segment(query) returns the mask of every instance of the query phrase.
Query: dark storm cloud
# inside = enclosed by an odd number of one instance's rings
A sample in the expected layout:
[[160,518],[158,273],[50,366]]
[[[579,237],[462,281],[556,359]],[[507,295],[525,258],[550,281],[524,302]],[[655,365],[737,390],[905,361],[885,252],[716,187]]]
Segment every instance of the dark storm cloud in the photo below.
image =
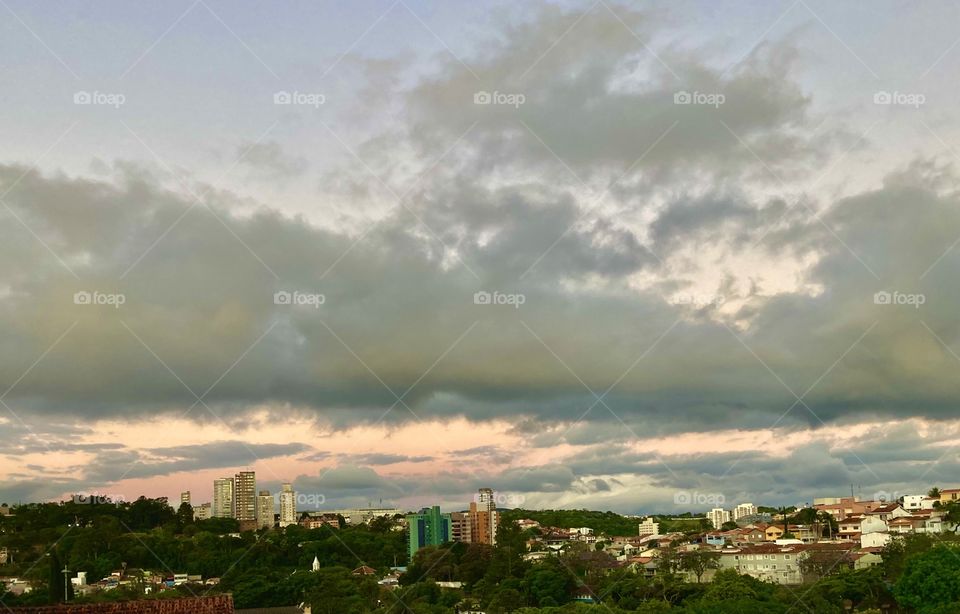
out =
[[232,468],[250,466],[259,460],[296,455],[310,448],[302,443],[278,444],[259,444],[240,441],[216,441],[202,444],[137,450],[127,449],[99,453],[85,468],[87,477],[99,483],[107,483],[125,478],[143,478],[167,475],[184,471],[197,471],[214,468]]
[[[513,30],[475,62],[480,81],[452,64],[412,86],[401,98],[405,124],[357,146],[366,164],[344,163],[332,188],[363,210],[381,189],[364,166],[398,184],[429,170],[406,200],[357,233],[284,215],[278,202],[253,210],[242,190],[214,189],[198,205],[191,193],[130,164],[118,163],[112,180],[95,180],[0,165],[0,188],[10,209],[0,210],[0,380],[12,386],[5,399],[30,421],[124,419],[186,413],[193,420],[242,421],[254,407],[311,413],[336,427],[424,418],[508,419],[531,447],[608,444],[607,455],[592,451],[561,462],[470,477],[445,473],[427,485],[382,476],[366,465],[427,461],[433,455],[359,454],[322,476],[298,477],[298,487],[346,502],[425,489],[452,497],[495,482],[500,489],[553,494],[571,491],[619,494],[611,474],[641,476],[657,487],[741,489],[732,479],[766,485],[746,495],[781,500],[808,489],[841,490],[848,484],[906,483],[938,450],[906,438],[836,450],[820,444],[779,456],[755,452],[656,457],[617,444],[684,431],[768,428],[783,414],[782,426],[843,426],[872,416],[954,418],[960,394],[959,286],[960,205],[952,172],[922,160],[890,173],[884,184],[835,200],[815,195],[756,195],[776,183],[769,171],[791,180],[835,153],[843,134],[811,138],[811,99],[793,79],[794,49],[764,45],[726,76],[693,53],[659,49],[670,70],[637,49],[635,36],[602,10],[586,16],[566,45],[533,64],[577,16],[551,7]],[[245,466],[259,457],[331,458],[302,444],[245,446],[236,441],[135,451],[114,443],[77,443],[54,430],[31,433],[8,421],[0,437],[12,455],[56,450],[93,452],[90,482],[208,468]],[[671,295],[694,287],[698,264],[718,265],[709,283],[738,306],[731,312],[675,302]],[[776,292],[737,289],[724,257],[742,256],[741,278],[766,265],[795,282]],[[283,151],[269,143],[253,148],[251,162],[259,171],[288,176],[303,169]],[[478,88],[526,95],[519,108],[472,104]],[[723,92],[727,101],[718,107],[673,104],[677,91]],[[874,304],[875,292],[923,293],[922,307]],[[477,291],[524,294],[522,307],[474,304]],[[123,293],[122,306],[74,304],[76,292]],[[507,464],[515,451],[497,446],[465,452],[489,464]],[[620,8],[622,20],[641,35],[659,27],[646,15]],[[282,293],[323,294],[323,304],[277,304]],[[48,491],[24,481],[5,491],[18,498]],[[477,125],[435,170],[431,166],[475,121]],[[956,465],[949,453],[930,476]]]

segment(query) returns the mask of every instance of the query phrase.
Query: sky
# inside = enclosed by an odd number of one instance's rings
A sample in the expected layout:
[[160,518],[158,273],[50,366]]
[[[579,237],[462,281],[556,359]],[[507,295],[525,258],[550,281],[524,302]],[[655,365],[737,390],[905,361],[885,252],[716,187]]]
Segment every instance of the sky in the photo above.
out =
[[276,2],[172,1],[158,4],[0,1],[0,501],[54,501],[82,493],[211,500],[213,479],[255,469],[262,490],[293,482],[305,508],[334,509],[370,505],[465,507],[479,487],[495,488],[506,507],[600,509],[632,514],[702,511],[719,504],[802,505],[822,496],[895,497],[960,482],[960,285],[960,112],[958,6],[944,2],[652,2]]

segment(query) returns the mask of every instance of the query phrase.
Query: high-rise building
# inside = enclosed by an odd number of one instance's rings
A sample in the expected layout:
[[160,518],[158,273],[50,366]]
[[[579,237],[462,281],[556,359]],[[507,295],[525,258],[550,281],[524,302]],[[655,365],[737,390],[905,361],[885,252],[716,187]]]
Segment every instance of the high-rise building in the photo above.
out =
[[472,543],[471,521],[471,517],[470,513],[460,512],[454,512],[450,514],[451,518],[451,540],[457,542]]
[[254,471],[243,471],[235,474],[234,506],[235,518],[240,522],[240,531],[255,530],[257,526],[256,495],[256,480]]
[[495,545],[497,529],[499,524],[499,514],[496,509],[494,491],[489,488],[480,488],[475,501],[470,503],[469,513],[470,523],[471,542]]
[[439,505],[431,508],[423,508],[419,513],[406,516],[409,528],[409,546],[408,550],[411,561],[418,550],[426,546],[437,546],[450,541],[452,537],[452,523],[450,514],[441,514]]
[[757,514],[757,507],[753,504],[748,502],[739,504],[733,509],[733,520],[736,521],[748,516],[751,516]]
[[205,520],[211,518],[212,512],[212,508],[211,503],[203,503],[193,508],[193,517],[195,521]]
[[639,525],[639,536],[659,535],[659,523],[657,523],[653,517],[647,517]]
[[710,521],[714,529],[720,529],[724,523],[729,522],[731,518],[730,512],[721,508],[714,508],[708,513],[707,517]]
[[280,510],[280,527],[286,527],[297,523],[296,500],[296,495],[291,483],[283,483],[282,490],[279,496]]
[[274,499],[268,490],[260,490],[257,500],[257,524],[258,528],[273,528],[275,523]]
[[230,478],[219,478],[214,481],[214,488],[212,510],[213,517],[234,517],[234,480]]
[[185,492],[181,492],[180,498],[180,502],[181,504],[185,503],[189,505],[191,504],[191,495],[190,491],[183,491]]

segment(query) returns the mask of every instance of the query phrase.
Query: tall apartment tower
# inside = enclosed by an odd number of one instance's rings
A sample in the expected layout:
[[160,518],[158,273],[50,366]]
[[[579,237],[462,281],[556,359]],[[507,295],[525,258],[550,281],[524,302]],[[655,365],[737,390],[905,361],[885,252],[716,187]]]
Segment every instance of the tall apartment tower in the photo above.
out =
[[212,509],[211,510],[213,517],[221,517],[226,518],[234,516],[234,480],[230,478],[219,478],[214,481],[214,493]]
[[282,486],[282,490],[279,496],[280,502],[280,527],[286,527],[297,523],[296,502],[296,494],[293,489],[292,484],[285,482]]
[[471,514],[462,512],[453,512],[450,514],[451,520],[451,540],[457,542],[472,543],[471,522]]
[[723,524],[731,520],[730,512],[721,508],[714,508],[707,513],[707,517],[710,521],[713,527],[718,530],[722,527]]
[[256,503],[257,505],[256,490],[256,483],[255,472],[251,471],[243,471],[236,474],[234,479],[235,485],[234,500],[235,518],[240,522],[240,531],[251,530],[255,530],[257,519]]
[[191,492],[189,491],[183,491],[185,492],[181,492],[180,498],[180,502],[181,504],[185,503],[189,505],[191,504]]
[[420,513],[405,516],[409,527],[408,538],[408,551],[411,561],[418,550],[426,546],[435,546],[451,541],[451,515],[441,513],[439,505],[431,508],[423,508]]
[[493,489],[488,488],[480,488],[475,501],[470,503],[469,509],[471,541],[475,543],[480,543],[492,545],[496,545],[496,535],[499,522],[499,514],[496,509],[496,503]]
[[752,503],[739,503],[733,511],[733,520],[737,521],[743,518],[757,514],[757,507]]
[[270,492],[266,490],[260,490],[257,499],[257,527],[270,529],[274,527],[275,522],[274,499]]

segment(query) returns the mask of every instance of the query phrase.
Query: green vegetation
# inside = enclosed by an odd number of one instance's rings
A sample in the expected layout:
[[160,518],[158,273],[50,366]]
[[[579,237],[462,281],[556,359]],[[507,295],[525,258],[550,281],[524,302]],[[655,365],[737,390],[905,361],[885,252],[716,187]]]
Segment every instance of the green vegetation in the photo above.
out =
[[[506,522],[528,519],[535,520],[543,526],[563,528],[586,527],[592,528],[596,533],[611,536],[637,536],[640,519],[621,515],[610,511],[574,510],[527,510],[518,508],[501,511],[502,518]],[[660,525],[661,533],[679,532],[684,533],[698,532],[709,528],[709,521],[704,517],[685,514],[679,517],[653,516]]]
[[[176,512],[162,501],[142,500],[122,505],[33,505],[18,507],[15,516],[0,519],[0,544],[16,552],[15,563],[0,567],[0,575],[26,577],[36,586],[32,592],[17,598],[0,587],[0,606],[39,605],[64,599],[63,570],[86,571],[91,582],[122,568],[132,581],[116,589],[74,599],[79,601],[145,598],[145,569],[171,576],[174,572],[222,578],[218,585],[186,584],[153,592],[152,599],[230,591],[238,608],[267,607],[309,603],[317,614],[352,612],[360,614],[447,614],[473,606],[490,614],[525,613],[579,614],[662,613],[680,614],[821,612],[825,613],[891,611],[937,614],[960,611],[960,538],[950,532],[937,536],[917,535],[894,541],[884,552],[881,565],[856,571],[835,549],[814,553],[802,564],[807,584],[791,587],[775,585],[720,567],[716,552],[663,548],[655,574],[621,565],[602,549],[574,541],[560,553],[537,561],[524,560],[528,536],[509,518],[526,517],[562,527],[589,526],[599,533],[633,533],[637,521],[611,513],[583,511],[508,511],[495,546],[456,543],[420,549],[412,561],[406,561],[406,537],[388,518],[363,526],[308,530],[298,526],[236,536],[236,521],[217,519],[194,523],[181,509]],[[376,583],[396,565],[408,567],[393,591]],[[352,574],[362,564],[377,569],[377,576]],[[315,556],[323,566],[317,573],[310,570]],[[459,588],[441,587],[437,583],[461,583]],[[679,521],[699,524],[699,518]]]

